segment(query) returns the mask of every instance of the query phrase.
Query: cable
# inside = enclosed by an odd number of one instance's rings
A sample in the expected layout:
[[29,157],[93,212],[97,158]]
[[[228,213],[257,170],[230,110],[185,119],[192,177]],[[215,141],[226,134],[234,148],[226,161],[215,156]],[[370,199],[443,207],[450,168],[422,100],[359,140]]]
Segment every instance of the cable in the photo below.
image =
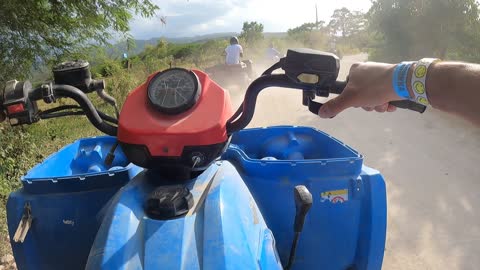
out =
[[60,106],[49,109],[40,112],[43,114],[43,113],[47,114],[61,111],[65,110],[74,109],[83,109],[80,106],[76,105],[64,105]]
[[39,114],[40,119],[49,119],[61,117],[68,116],[80,115],[84,115],[86,114],[82,111],[68,111],[70,112],[66,112],[48,113],[43,113]]
[[53,85],[53,89],[54,93],[58,96],[68,97],[74,99],[82,108],[90,122],[99,130],[108,135],[116,136],[117,132],[117,127],[110,124],[106,122],[102,119],[94,106],[88,98],[85,93],[78,89],[72,86],[66,85]]
[[117,124],[118,126],[118,118],[115,118],[106,114],[101,111],[97,110],[97,112],[102,119],[111,123]]
[[[62,106],[61,106],[45,110],[40,112],[39,115],[41,119],[46,119],[58,117],[62,116],[62,115],[57,115],[59,116],[56,115],[52,117],[46,116],[44,115],[49,115],[52,113],[54,113],[66,110],[75,109],[81,109],[83,108],[77,105],[64,105]],[[100,117],[101,118],[106,121],[114,124],[118,124],[118,119],[110,116],[103,112],[99,110],[96,110]],[[63,115],[63,116],[75,115],[85,115],[84,111],[80,112],[76,112],[76,110],[74,114],[70,114],[68,113]]]

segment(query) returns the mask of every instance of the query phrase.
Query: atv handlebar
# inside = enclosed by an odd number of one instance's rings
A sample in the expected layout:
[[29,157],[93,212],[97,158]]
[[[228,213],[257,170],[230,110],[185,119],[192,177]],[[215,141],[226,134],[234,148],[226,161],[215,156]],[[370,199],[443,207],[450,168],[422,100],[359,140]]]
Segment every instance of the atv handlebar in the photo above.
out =
[[[58,84],[44,84],[37,88],[31,89],[31,85],[27,82],[22,82],[23,87],[17,87],[17,82],[13,82],[14,88],[6,95],[10,96],[6,100],[2,100],[0,106],[0,114],[6,113],[12,125],[32,124],[40,119],[45,119],[65,116],[70,115],[86,115],[88,119],[96,128],[104,133],[115,137],[117,133],[117,127],[109,123],[117,124],[118,120],[96,109],[86,94],[75,86]],[[70,98],[76,101],[79,106],[71,105],[64,105],[43,111],[37,110],[36,101],[43,100],[47,103],[50,103],[61,97]],[[100,95],[104,90],[98,90],[99,96],[103,98],[103,95]],[[105,97],[114,100],[110,96]],[[3,99],[5,95],[0,95]]]
[[297,83],[291,80],[287,75],[283,74],[274,74],[272,75],[264,75],[258,78],[250,84],[245,94],[244,100],[237,111],[227,122],[227,133],[230,134],[234,132],[238,131],[246,127],[250,122],[254,115],[256,102],[258,94],[263,90],[270,87],[275,87],[290,88],[304,90],[315,90],[314,86],[307,84]]
[[[253,117],[257,96],[264,88],[273,87],[291,88],[303,90],[303,105],[307,106],[312,113],[317,114],[320,108],[323,104],[314,101],[316,96],[327,97],[331,94],[341,94],[347,85],[348,81],[337,81],[340,65],[340,60],[336,55],[319,51],[308,49],[289,49],[287,55],[269,68],[257,79],[251,83],[246,92],[244,101],[233,116],[227,122],[227,133],[230,134],[246,127],[250,122]],[[408,100],[391,101],[390,104],[402,109],[407,109],[423,113],[427,107]],[[275,70],[283,69],[285,74],[272,74]]]
[[97,110],[93,104],[84,92],[77,88],[73,86],[69,85],[57,85],[54,84],[50,85],[44,85],[38,88],[32,90],[32,91],[29,95],[29,99],[36,101],[41,100],[45,100],[45,95],[46,87],[50,87],[54,99],[64,97],[73,99],[79,105],[83,112],[91,123],[100,131],[108,135],[116,136],[117,132],[117,127],[107,123],[104,119],[105,119],[115,123],[115,119]]
[[[255,107],[258,94],[264,89],[271,87],[277,87],[299,89],[304,91],[304,96],[307,95],[307,99],[304,104],[308,106],[310,111],[314,114],[318,114],[318,111],[323,104],[313,101],[315,95],[324,97],[328,97],[331,94],[341,94],[346,86],[348,81],[337,81],[330,85],[321,86],[313,84],[300,83],[292,81],[291,78],[284,74],[271,74],[272,69],[251,83],[246,92],[243,103],[240,106],[236,112],[227,122],[227,133],[231,134],[244,128],[249,124],[253,117],[255,111]],[[390,104],[402,109],[407,109],[421,113],[425,112],[426,106],[407,100],[391,101]],[[308,95],[307,93],[313,93],[312,95]]]
[[55,95],[59,97],[67,97],[72,99],[76,101],[80,106],[90,122],[99,130],[106,134],[113,136],[117,136],[117,127],[107,123],[102,118],[95,107],[84,92],[77,88],[69,85],[53,85],[52,89]]

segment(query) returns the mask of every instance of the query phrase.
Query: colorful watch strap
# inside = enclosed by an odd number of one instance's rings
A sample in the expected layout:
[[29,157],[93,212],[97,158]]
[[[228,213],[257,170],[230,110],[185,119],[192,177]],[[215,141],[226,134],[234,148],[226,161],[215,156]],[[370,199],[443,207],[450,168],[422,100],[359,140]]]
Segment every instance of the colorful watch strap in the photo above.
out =
[[408,91],[407,82],[408,71],[409,71],[412,66],[414,62],[402,62],[396,66],[393,73],[393,77],[392,81],[393,87],[398,96],[404,99],[410,99],[410,95]]
[[439,59],[431,58],[426,58],[419,60],[416,64],[414,71],[412,75],[411,84],[412,90],[415,97],[411,99],[418,103],[425,105],[429,105],[427,93],[426,81],[428,70],[430,65],[435,62],[440,61]]

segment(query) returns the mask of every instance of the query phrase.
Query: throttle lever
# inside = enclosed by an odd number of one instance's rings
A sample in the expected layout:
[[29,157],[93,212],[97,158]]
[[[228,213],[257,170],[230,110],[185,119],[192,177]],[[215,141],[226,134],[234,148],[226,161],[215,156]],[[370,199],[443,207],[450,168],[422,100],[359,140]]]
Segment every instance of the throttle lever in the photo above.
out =
[[323,104],[318,102],[316,102],[312,100],[311,99],[308,103],[308,107],[309,111],[313,113],[314,114],[318,115],[319,110]]
[[398,108],[407,109],[421,113],[424,113],[427,107],[424,105],[417,103],[413,101],[407,100],[401,100],[397,101],[392,101],[388,103]]
[[[308,107],[309,111],[316,115],[318,115],[319,109],[325,104],[317,102],[310,100],[308,104]],[[336,116],[332,116],[331,119],[335,117]]]

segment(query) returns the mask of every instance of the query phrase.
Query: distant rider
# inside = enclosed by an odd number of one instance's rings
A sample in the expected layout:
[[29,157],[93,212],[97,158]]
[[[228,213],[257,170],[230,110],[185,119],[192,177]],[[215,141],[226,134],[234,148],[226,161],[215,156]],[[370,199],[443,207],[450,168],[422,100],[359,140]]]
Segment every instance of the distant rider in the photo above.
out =
[[272,43],[271,42],[269,48],[267,48],[266,55],[268,60],[270,61],[277,62],[282,56],[280,52],[274,48],[274,44]]
[[239,45],[239,41],[237,37],[233,36],[230,40],[230,44],[225,50],[225,57],[226,55],[225,63],[228,65],[236,65],[241,63],[241,61],[240,61],[243,56],[243,49],[241,45]]

